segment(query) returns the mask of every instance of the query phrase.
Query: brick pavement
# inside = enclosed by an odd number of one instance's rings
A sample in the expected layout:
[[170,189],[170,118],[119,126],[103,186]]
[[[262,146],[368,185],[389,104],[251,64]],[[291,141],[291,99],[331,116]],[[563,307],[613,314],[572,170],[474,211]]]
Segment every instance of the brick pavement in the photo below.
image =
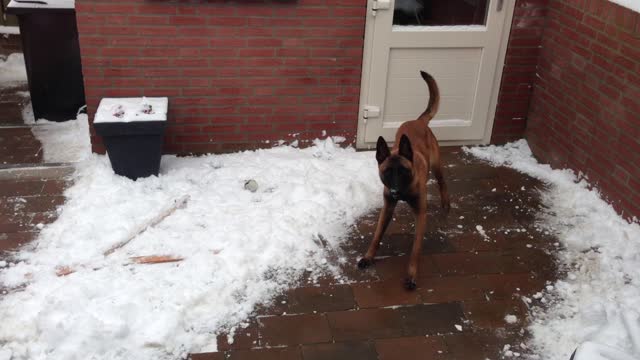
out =
[[[343,250],[348,262],[343,271],[354,281],[345,285],[334,279],[324,279],[317,284],[306,283],[281,295],[270,305],[263,306],[250,321],[250,326],[235,333],[233,342],[229,345],[226,334],[218,337],[218,353],[192,354],[192,360],[244,359],[285,359],[289,360],[342,359],[457,359],[472,360],[497,359],[504,343],[518,344],[525,336],[527,308],[519,296],[531,296],[553,279],[557,271],[551,255],[554,239],[537,230],[534,221],[541,202],[537,192],[544,186],[536,180],[506,168],[495,168],[463,155],[459,148],[445,148],[444,154],[453,206],[448,217],[444,217],[439,208],[436,187],[430,185],[430,193],[435,195],[430,200],[428,227],[420,267],[417,291],[407,293],[402,286],[412,241],[413,217],[408,206],[400,206],[382,244],[375,265],[363,272],[354,267],[374,233],[377,211],[367,215],[360,220]],[[490,239],[486,241],[475,228],[481,224]],[[507,324],[505,315],[517,315],[518,321],[514,324]]]

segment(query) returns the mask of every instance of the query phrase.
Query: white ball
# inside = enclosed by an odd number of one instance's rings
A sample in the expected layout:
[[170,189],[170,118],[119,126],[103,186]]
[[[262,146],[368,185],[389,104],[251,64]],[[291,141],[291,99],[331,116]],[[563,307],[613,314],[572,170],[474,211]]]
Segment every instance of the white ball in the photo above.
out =
[[255,180],[251,179],[252,180],[247,180],[244,185],[244,188],[252,192],[256,192],[258,189],[258,184]]

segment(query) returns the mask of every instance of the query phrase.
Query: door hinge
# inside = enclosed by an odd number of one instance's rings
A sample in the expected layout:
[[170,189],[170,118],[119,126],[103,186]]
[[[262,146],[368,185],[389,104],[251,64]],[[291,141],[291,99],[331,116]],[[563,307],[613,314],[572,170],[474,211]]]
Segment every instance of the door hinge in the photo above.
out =
[[363,115],[364,123],[366,124],[368,119],[371,118],[376,118],[380,116],[381,112],[380,108],[379,106],[365,105],[363,108]]
[[391,0],[372,0],[372,12],[373,16],[375,16],[377,11],[379,10],[388,9],[391,7]]

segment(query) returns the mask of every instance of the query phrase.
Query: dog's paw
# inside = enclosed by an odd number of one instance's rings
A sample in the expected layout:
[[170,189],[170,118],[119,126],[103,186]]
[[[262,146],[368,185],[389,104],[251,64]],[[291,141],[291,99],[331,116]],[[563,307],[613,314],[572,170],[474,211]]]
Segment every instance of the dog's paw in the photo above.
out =
[[365,269],[371,266],[373,263],[372,259],[371,259],[364,258],[360,259],[357,265],[359,269]]
[[409,291],[412,291],[416,289],[417,285],[415,279],[411,278],[406,278],[404,282],[404,288]]

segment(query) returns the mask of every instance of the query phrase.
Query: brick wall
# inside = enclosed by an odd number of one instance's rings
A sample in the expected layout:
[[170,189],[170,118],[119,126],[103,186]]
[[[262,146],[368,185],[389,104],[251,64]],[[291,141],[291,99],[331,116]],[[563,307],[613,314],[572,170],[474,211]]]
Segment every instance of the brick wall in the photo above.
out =
[[12,53],[18,53],[22,52],[22,48],[21,39],[20,35],[8,34],[0,34],[0,55],[8,55]]
[[506,143],[523,137],[529,111],[530,97],[532,92],[545,22],[549,0],[517,0],[509,38],[506,57],[491,141],[496,144]]
[[545,31],[538,74],[533,97],[527,137],[535,154],[542,160],[550,163],[555,167],[569,167],[585,174],[612,202],[616,209],[628,217],[640,215],[640,15],[606,0],[551,0],[547,26]]
[[[77,15],[88,109],[91,116],[102,97],[138,96],[170,96],[170,121],[165,151],[175,153],[228,151],[268,146],[278,140],[310,139],[321,136],[324,129],[331,135],[341,135],[352,141],[356,133],[365,19],[366,0],[250,0],[227,4],[224,0],[187,2],[136,0],[84,0],[77,3]],[[492,140],[496,144],[523,137],[548,0],[517,0]],[[104,152],[99,136],[93,136],[94,151]]]
[[[170,96],[170,122],[165,150],[173,153],[226,151],[268,146],[267,141],[317,138],[324,131],[354,139],[357,119],[366,0],[308,0],[286,1],[253,0],[230,3],[222,1],[192,2],[129,0],[83,0],[76,4],[88,110],[92,115],[101,97],[146,96]],[[93,137],[94,151],[104,152],[99,138]]]

